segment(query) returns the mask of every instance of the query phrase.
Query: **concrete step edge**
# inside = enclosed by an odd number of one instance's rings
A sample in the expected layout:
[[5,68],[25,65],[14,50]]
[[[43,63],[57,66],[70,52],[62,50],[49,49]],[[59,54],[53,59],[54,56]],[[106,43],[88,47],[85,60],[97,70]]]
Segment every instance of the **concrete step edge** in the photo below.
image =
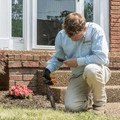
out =
[[120,85],[106,85],[105,88],[108,89],[120,89]]
[[[106,89],[120,89],[120,85],[116,85],[110,86],[111,85],[107,86],[109,85],[105,86]],[[63,87],[61,86],[62,87],[58,86],[60,87],[54,86],[50,86],[50,88],[61,89],[67,89],[67,85],[66,87]]]

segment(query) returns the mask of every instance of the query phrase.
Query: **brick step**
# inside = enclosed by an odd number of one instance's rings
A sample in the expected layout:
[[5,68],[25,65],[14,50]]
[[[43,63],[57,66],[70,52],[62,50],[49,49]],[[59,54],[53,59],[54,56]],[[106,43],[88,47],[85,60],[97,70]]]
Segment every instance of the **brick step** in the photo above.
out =
[[[69,82],[69,78],[71,74],[71,71],[67,70],[58,70],[56,71],[51,73],[51,76],[55,76],[56,78],[57,84],[56,82],[55,86],[62,86],[63,87],[68,86]],[[120,70],[111,70],[111,77],[107,84],[108,85],[120,85]],[[39,80],[42,76],[42,72],[44,72],[42,70],[38,70],[38,78]]]
[[109,116],[113,116],[117,118],[120,118],[120,102],[117,102],[113,103],[107,103],[106,106],[106,111],[105,115]]
[[[120,91],[120,86],[106,86],[107,100],[108,103],[119,102],[120,102],[120,93],[119,95]],[[56,86],[52,87],[51,86],[51,90],[54,96],[56,102],[60,103],[64,103],[64,98],[67,88],[68,87],[54,87]]]
[[108,85],[120,85],[120,70],[111,70],[111,77],[107,84]]
[[[55,83],[56,88],[57,87],[61,86],[64,87],[68,86],[69,82],[69,78],[71,74],[71,71],[67,70],[56,70],[56,71],[51,73],[51,76],[54,76],[57,82],[58,83]],[[41,84],[39,83],[43,81],[41,81],[42,79],[41,80],[42,77],[42,73],[43,71],[42,70],[38,70],[38,83]]]
[[106,86],[107,100],[107,102],[113,103],[116,102],[120,102],[120,85],[117,85],[113,86]]

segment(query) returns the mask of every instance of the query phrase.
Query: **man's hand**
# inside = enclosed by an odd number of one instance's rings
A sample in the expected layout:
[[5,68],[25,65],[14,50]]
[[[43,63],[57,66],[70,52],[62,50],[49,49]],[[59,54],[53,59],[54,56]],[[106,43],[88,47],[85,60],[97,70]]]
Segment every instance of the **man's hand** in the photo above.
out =
[[51,73],[49,69],[45,68],[43,71],[43,75],[42,75],[45,79],[45,84],[52,85],[53,85],[53,84],[50,77],[50,73]]
[[78,66],[76,58],[72,58],[68,60],[65,60],[63,63],[69,67],[77,67]]

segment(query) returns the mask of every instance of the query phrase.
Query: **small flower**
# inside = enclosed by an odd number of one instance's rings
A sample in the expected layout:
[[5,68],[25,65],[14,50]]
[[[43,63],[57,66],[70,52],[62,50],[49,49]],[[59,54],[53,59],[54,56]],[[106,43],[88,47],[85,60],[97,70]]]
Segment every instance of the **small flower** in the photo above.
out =
[[26,90],[27,90],[27,86],[25,85],[23,85],[22,88]]
[[28,97],[29,93],[28,91],[25,91],[25,96]]
[[32,98],[32,95],[34,95],[33,91],[29,89],[28,89],[26,85],[22,85],[24,86],[12,86],[10,90],[10,95],[11,95],[15,97],[26,98],[30,98],[28,99]]
[[19,86],[14,87],[17,89],[18,89],[21,87]]
[[14,90],[17,88],[14,86],[12,86],[11,89]]
[[14,92],[10,91],[10,95],[13,95],[13,93]]

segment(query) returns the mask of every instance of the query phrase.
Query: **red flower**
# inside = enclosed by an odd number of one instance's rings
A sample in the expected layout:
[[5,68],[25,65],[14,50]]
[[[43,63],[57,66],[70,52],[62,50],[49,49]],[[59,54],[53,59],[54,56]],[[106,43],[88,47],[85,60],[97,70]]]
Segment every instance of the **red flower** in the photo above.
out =
[[31,96],[34,95],[33,91],[29,89],[28,89],[26,85],[21,86],[23,87],[19,86],[12,86],[10,91],[10,95],[13,95],[18,96],[24,98],[33,98],[28,96],[31,95]]
[[10,91],[10,95],[14,94],[12,93],[14,92]]

